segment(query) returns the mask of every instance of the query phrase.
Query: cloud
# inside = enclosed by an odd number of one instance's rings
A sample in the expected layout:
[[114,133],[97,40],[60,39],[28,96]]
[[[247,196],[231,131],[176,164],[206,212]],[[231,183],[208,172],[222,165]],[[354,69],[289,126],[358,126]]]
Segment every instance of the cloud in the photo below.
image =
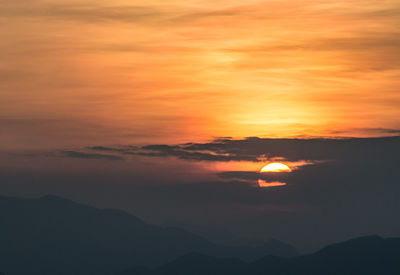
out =
[[123,160],[124,158],[120,156],[105,154],[96,154],[83,152],[75,151],[63,151],[61,152],[60,152],[59,156],[64,157],[74,158],[85,159],[96,159],[115,160]]
[[163,14],[158,8],[149,6],[122,6],[107,6],[100,4],[52,4],[36,2],[27,4],[4,2],[0,2],[2,10],[1,14],[10,17],[43,17],[68,20],[76,20],[88,22],[109,20],[134,22],[143,21],[156,18]]
[[162,157],[172,156],[184,159],[193,160],[216,161],[258,161],[263,157],[268,159],[279,158],[283,158],[289,161],[295,161],[308,160],[312,161],[325,160],[344,160],[350,157],[372,157],[370,153],[389,156],[395,151],[400,151],[400,137],[360,138],[347,138],[337,139],[321,138],[299,139],[273,139],[267,138],[249,137],[249,138],[238,140],[227,139],[217,140],[207,143],[192,143],[172,146],[168,145],[152,145],[141,147],[137,153],[142,155]]
[[392,33],[388,33],[371,35],[372,34],[359,35],[354,37],[344,38],[337,38],[333,37],[313,39],[300,42],[293,42],[269,45],[265,43],[263,44],[237,48],[225,49],[228,51],[242,53],[257,53],[283,51],[314,51],[365,51],[369,52],[374,49],[384,48],[389,49],[398,49],[400,46],[400,40],[397,33]]
[[[308,162],[313,165],[321,162],[332,161],[343,164],[350,164],[354,162],[361,164],[379,163],[383,160],[392,163],[400,161],[400,136],[393,136],[391,137],[361,138],[304,138],[278,139],[251,137],[243,139],[233,139],[221,138],[205,143],[190,143],[174,145],[163,144],[140,146],[123,145],[117,146],[91,146],[76,151],[90,156],[105,152],[114,154],[112,156],[124,158],[128,155],[163,158],[175,158],[188,161],[217,162],[245,161],[256,162],[275,161],[278,159],[282,161],[297,162]],[[251,179],[259,177],[255,174],[238,171],[236,171],[243,174],[233,174],[237,172],[220,174],[222,178],[243,179]],[[393,129],[388,129],[374,128],[373,131],[397,134],[399,130]]]
[[338,134],[343,135],[349,135],[349,133],[366,133],[370,135],[376,135],[380,136],[391,135],[399,135],[400,133],[400,129],[392,128],[353,128],[355,129],[347,130],[338,130],[332,131],[329,133],[336,135]]
[[[291,179],[294,177],[293,174],[285,173],[263,173],[248,171],[225,171],[227,172],[222,172],[218,173],[218,176],[222,178],[233,180],[242,180],[246,182],[254,183],[258,181],[259,179],[269,181],[286,181]],[[291,172],[294,173],[296,172]]]
[[174,146],[164,145],[150,145],[142,147],[136,154],[146,156],[164,157],[173,156],[185,160],[204,161],[231,161],[250,160],[254,160],[252,156],[246,156],[242,155],[232,154],[210,150],[197,150],[192,148],[193,144],[188,145],[178,145]]
[[374,132],[382,134],[400,134],[400,129],[386,128],[364,128],[361,130],[367,131]]

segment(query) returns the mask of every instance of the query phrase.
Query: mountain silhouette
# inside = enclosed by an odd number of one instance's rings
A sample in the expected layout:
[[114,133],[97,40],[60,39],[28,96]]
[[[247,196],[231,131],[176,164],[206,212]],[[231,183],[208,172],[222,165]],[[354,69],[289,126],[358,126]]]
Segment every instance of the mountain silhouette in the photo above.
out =
[[[263,256],[273,254],[280,255],[284,254],[293,255],[295,249],[279,242],[255,246],[230,247],[216,244],[189,232],[178,228],[156,226],[146,223],[134,216],[123,211],[104,209],[99,209],[54,196],[49,195],[36,199],[27,199],[7,197],[0,197],[0,218],[2,222],[0,228],[0,269],[8,275],[19,275],[32,274],[51,275],[56,274],[61,275],[114,274],[119,271],[128,269],[137,265],[150,267],[164,264],[189,253],[195,252],[220,257],[236,257],[248,260],[253,260]],[[146,268],[138,268],[137,272],[145,272]]]
[[390,238],[386,239],[376,236],[367,236],[328,246],[325,248],[313,254],[289,258],[270,256],[265,257],[253,262],[246,263],[238,259],[228,258],[218,258],[192,253],[152,270],[146,269],[141,274],[138,268],[127,271],[117,275],[182,275],[186,274],[197,275],[291,275],[363,275],[367,274],[384,275],[391,275],[400,274],[400,238]]
[[134,267],[133,269],[117,274],[118,275],[131,275],[135,274],[139,275],[168,274],[174,274],[178,275],[183,274],[199,275],[206,274],[243,274],[246,270],[246,263],[240,259],[234,258],[220,258],[209,256],[203,254],[197,253],[191,253],[177,259],[154,270],[146,269],[140,270],[140,267]]

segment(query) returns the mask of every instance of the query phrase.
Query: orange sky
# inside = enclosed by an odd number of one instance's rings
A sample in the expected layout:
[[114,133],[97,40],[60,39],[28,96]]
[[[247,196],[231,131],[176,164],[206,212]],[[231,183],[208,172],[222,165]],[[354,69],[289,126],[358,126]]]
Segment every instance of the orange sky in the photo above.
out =
[[389,129],[400,129],[400,0],[394,0],[291,0],[247,1],[227,0],[173,0],[121,1],[89,0],[85,1],[65,0],[0,0],[0,81],[0,149],[44,148],[93,144],[197,141],[219,136],[261,136],[282,137],[300,135],[350,135],[367,136],[391,134]]

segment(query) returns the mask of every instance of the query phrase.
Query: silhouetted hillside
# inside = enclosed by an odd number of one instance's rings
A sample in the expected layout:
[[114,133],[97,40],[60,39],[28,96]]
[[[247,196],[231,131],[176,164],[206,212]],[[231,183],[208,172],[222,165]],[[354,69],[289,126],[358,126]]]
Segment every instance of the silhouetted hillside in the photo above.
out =
[[122,211],[112,210],[103,210],[80,204],[54,196],[46,196],[39,199],[25,199],[5,197],[0,197],[0,269],[8,275],[38,274],[45,275],[55,274],[62,275],[113,274],[121,270],[125,270],[135,265],[153,266],[163,264],[191,252],[197,252],[215,256],[226,256],[253,259],[276,252],[280,255],[288,248],[287,254],[292,254],[295,250],[288,245],[249,247],[227,247],[215,244],[199,236],[177,228],[161,227],[147,224],[134,216]]
[[191,253],[177,259],[154,270],[146,269],[139,267],[135,267],[127,271],[116,274],[119,275],[137,275],[170,274],[183,275],[189,274],[193,275],[212,274],[243,274],[246,270],[247,266],[245,262],[236,258],[219,258],[197,253]]
[[251,263],[245,263],[237,259],[217,258],[196,254],[187,255],[157,268],[153,270],[146,270],[142,273],[137,269],[126,272],[118,275],[182,275],[186,274],[201,275],[262,275],[334,275],[363,275],[367,274],[386,275],[391,275],[400,274],[400,238],[385,239],[375,236],[371,236],[350,240],[342,243],[331,245],[313,254],[291,258],[283,258],[272,256],[268,256]]

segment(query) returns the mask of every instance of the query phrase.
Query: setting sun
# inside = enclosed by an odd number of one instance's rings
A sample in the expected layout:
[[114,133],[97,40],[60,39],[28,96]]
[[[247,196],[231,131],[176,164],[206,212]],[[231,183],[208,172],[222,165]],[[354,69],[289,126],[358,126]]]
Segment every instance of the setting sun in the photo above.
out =
[[260,171],[261,172],[290,172],[292,171],[290,167],[284,164],[275,162],[276,163],[270,163],[264,166]]

